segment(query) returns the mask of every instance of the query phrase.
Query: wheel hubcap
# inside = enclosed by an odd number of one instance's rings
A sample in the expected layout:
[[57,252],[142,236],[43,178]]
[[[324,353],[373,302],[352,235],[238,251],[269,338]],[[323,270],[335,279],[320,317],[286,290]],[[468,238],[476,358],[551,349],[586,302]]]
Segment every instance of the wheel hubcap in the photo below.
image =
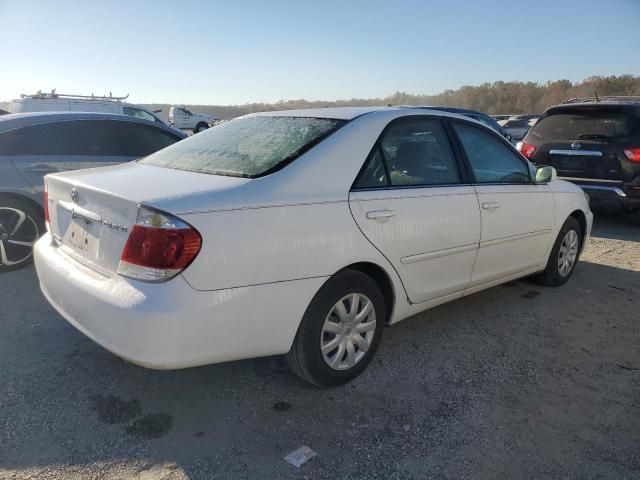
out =
[[30,217],[20,210],[8,207],[0,207],[0,264],[9,266],[21,263],[29,259],[32,254],[32,248],[40,233],[36,222]]
[[579,244],[579,240],[577,232],[574,230],[569,230],[565,235],[562,241],[558,254],[558,269],[559,273],[562,277],[566,277],[572,270],[577,259]]
[[325,319],[321,333],[320,346],[324,361],[330,367],[336,370],[345,370],[353,367],[363,358],[370,347],[375,334],[376,322],[375,309],[372,302],[365,294],[353,293],[343,297],[334,305]]

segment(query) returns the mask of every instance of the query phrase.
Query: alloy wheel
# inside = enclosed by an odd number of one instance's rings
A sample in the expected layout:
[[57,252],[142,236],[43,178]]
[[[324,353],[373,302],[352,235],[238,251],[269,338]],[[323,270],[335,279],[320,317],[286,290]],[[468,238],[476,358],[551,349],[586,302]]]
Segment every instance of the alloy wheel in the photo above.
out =
[[578,233],[574,230],[569,230],[564,236],[558,252],[558,272],[562,277],[566,277],[572,270],[576,262],[578,254],[579,244]]
[[321,333],[320,344],[323,359],[328,366],[336,370],[344,370],[354,367],[365,355],[369,349],[375,335],[376,323],[375,309],[373,303],[366,295],[359,293],[352,293],[340,299],[331,309],[324,322]]
[[36,221],[21,210],[9,207],[0,207],[0,265],[12,266],[17,265],[26,261],[32,256],[32,248],[38,238],[40,233]]

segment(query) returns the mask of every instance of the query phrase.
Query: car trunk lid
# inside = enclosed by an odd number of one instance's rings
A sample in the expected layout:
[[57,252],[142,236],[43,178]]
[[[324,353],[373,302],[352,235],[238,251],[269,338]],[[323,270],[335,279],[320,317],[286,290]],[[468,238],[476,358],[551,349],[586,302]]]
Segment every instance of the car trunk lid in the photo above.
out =
[[584,178],[615,179],[620,177],[620,162],[615,153],[611,155],[606,141],[586,140],[554,142],[546,146],[548,158],[548,164],[557,169],[559,176],[574,178]]
[[114,276],[130,232],[137,219],[139,204],[152,205],[157,201],[165,201],[169,198],[181,198],[199,192],[214,192],[243,184],[250,180],[188,172],[134,163],[130,164],[49,175],[45,178],[51,231],[60,246],[67,254],[86,266],[107,276]]

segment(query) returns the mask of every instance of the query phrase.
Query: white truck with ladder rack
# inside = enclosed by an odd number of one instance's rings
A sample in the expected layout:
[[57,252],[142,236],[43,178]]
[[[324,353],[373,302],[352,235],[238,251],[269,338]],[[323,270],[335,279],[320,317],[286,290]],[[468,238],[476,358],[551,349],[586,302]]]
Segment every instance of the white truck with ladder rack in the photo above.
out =
[[34,94],[22,94],[21,98],[13,100],[8,107],[10,113],[42,112],[55,111],[90,112],[99,112],[126,115],[159,123],[166,126],[170,125],[158,116],[159,111],[151,111],[139,106],[125,102],[129,95],[122,97],[112,96],[111,91],[108,96],[81,95],[56,93],[55,89],[48,93],[39,91]]

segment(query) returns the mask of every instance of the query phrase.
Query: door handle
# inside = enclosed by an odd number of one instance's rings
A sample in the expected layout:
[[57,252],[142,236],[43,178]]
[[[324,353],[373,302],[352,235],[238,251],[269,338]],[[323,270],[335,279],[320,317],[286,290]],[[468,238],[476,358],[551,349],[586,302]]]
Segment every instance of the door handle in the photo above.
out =
[[395,211],[391,210],[380,210],[376,211],[370,211],[366,213],[366,218],[369,219],[378,219],[389,218],[395,216]]
[[37,164],[35,165],[29,166],[24,169],[26,172],[43,173],[50,173],[58,171],[56,168],[46,164]]
[[499,204],[496,202],[486,202],[482,203],[482,208],[486,210],[492,211],[497,209],[500,208],[500,204]]

